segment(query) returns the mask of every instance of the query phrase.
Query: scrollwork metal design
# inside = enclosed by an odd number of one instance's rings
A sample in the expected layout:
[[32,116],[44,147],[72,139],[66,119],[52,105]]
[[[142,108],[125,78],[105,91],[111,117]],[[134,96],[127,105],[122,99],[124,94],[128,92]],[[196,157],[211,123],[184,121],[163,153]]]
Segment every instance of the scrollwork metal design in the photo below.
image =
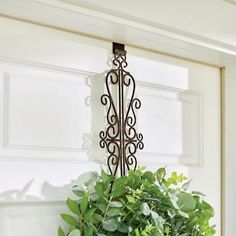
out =
[[[139,109],[141,107],[141,103],[139,99],[134,97],[136,88],[135,81],[132,75],[124,69],[128,66],[126,59],[126,51],[117,49],[114,52],[113,64],[114,68],[109,71],[106,76],[105,82],[107,93],[102,95],[101,99],[101,103],[107,107],[106,121],[107,123],[106,131],[101,131],[99,135],[100,137],[100,147],[106,148],[108,154],[107,163],[110,173],[115,176],[119,174],[121,176],[126,175],[127,171],[131,169],[135,170],[137,166],[137,160],[135,155],[138,149],[144,149],[143,136],[141,133],[137,133],[135,128],[137,121],[135,110]],[[117,172],[119,168],[120,173]]]

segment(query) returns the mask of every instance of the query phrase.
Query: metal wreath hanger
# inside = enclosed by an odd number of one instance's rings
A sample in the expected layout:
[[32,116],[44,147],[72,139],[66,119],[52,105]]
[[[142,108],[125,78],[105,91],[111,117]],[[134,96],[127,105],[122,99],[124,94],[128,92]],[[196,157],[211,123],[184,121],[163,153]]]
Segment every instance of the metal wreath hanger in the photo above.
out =
[[135,111],[141,107],[141,101],[137,98],[134,97],[136,88],[135,81],[132,75],[124,69],[129,65],[127,64],[126,57],[125,45],[116,43],[113,43],[113,50],[114,58],[112,62],[114,67],[106,74],[105,83],[107,93],[103,94],[101,98],[101,103],[107,106],[106,122],[107,122],[106,130],[99,133],[100,139],[100,148],[106,148],[108,154],[107,163],[110,174],[116,176],[116,175],[125,176],[129,170],[137,168],[137,160],[136,156],[137,149],[143,149],[144,147],[142,134],[137,132],[135,128],[137,123],[137,119]]

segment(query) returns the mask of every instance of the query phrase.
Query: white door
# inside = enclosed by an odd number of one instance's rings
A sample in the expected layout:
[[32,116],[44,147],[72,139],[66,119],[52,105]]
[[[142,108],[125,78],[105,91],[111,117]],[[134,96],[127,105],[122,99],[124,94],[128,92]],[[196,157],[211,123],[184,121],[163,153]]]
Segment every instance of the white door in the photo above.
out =
[[[104,112],[100,99],[104,86],[103,73],[110,68],[110,63],[107,63],[111,53],[111,44],[77,35],[7,19],[0,17],[0,236],[55,236],[60,219],[59,214],[65,210],[64,200],[71,194],[71,186],[81,180],[80,175],[86,172],[100,169],[100,162],[104,160],[104,151],[98,147],[98,132],[104,129]],[[161,166],[168,166],[169,170],[181,171],[194,180],[191,188],[204,192],[207,196],[207,200],[214,206],[216,214],[214,220],[217,225],[217,235],[220,236],[220,93],[220,78],[219,69],[131,48],[127,48],[129,65],[128,69],[137,80],[137,95],[143,103],[138,115],[138,129],[144,136],[145,149],[139,153],[139,165],[146,165],[148,169],[155,169]]]

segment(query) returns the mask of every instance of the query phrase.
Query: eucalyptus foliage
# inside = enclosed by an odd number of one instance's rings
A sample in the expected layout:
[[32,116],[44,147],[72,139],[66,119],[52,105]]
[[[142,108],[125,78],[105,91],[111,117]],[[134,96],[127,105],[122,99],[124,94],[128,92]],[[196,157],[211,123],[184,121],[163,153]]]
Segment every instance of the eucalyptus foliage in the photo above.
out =
[[72,214],[61,214],[62,218],[68,225],[67,233],[59,226],[58,236],[131,236],[211,236],[215,234],[214,226],[210,225],[209,220],[213,217],[214,213],[213,209],[207,202],[203,200],[203,195],[198,192],[188,192],[187,190],[190,183],[184,175],[173,172],[171,176],[167,177],[165,168],[160,168],[154,173],[140,169],[129,172],[128,176],[115,178],[102,171],[101,175],[96,175],[87,182],[83,190],[79,189],[78,186],[74,186],[73,192],[77,195],[78,200],[67,199],[67,205]]

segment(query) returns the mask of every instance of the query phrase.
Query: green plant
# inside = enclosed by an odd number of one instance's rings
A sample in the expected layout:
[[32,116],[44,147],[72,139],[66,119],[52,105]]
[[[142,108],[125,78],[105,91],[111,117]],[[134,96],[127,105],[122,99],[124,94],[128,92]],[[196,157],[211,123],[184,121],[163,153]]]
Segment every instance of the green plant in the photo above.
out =
[[69,233],[65,234],[60,226],[58,230],[58,235],[63,236],[67,235],[72,236],[150,236],[210,236],[215,234],[214,226],[209,226],[209,221],[214,215],[213,209],[207,202],[202,199],[202,194],[198,192],[186,192],[190,183],[184,175],[173,172],[171,176],[167,177],[165,168],[160,168],[154,173],[147,171],[142,168],[135,171],[130,171],[128,176],[115,178],[102,171],[101,175],[96,175],[87,182],[84,190],[78,189],[78,185],[74,187],[73,192],[79,197],[78,201],[67,199],[67,206],[73,214],[62,214],[61,217],[69,226]]

